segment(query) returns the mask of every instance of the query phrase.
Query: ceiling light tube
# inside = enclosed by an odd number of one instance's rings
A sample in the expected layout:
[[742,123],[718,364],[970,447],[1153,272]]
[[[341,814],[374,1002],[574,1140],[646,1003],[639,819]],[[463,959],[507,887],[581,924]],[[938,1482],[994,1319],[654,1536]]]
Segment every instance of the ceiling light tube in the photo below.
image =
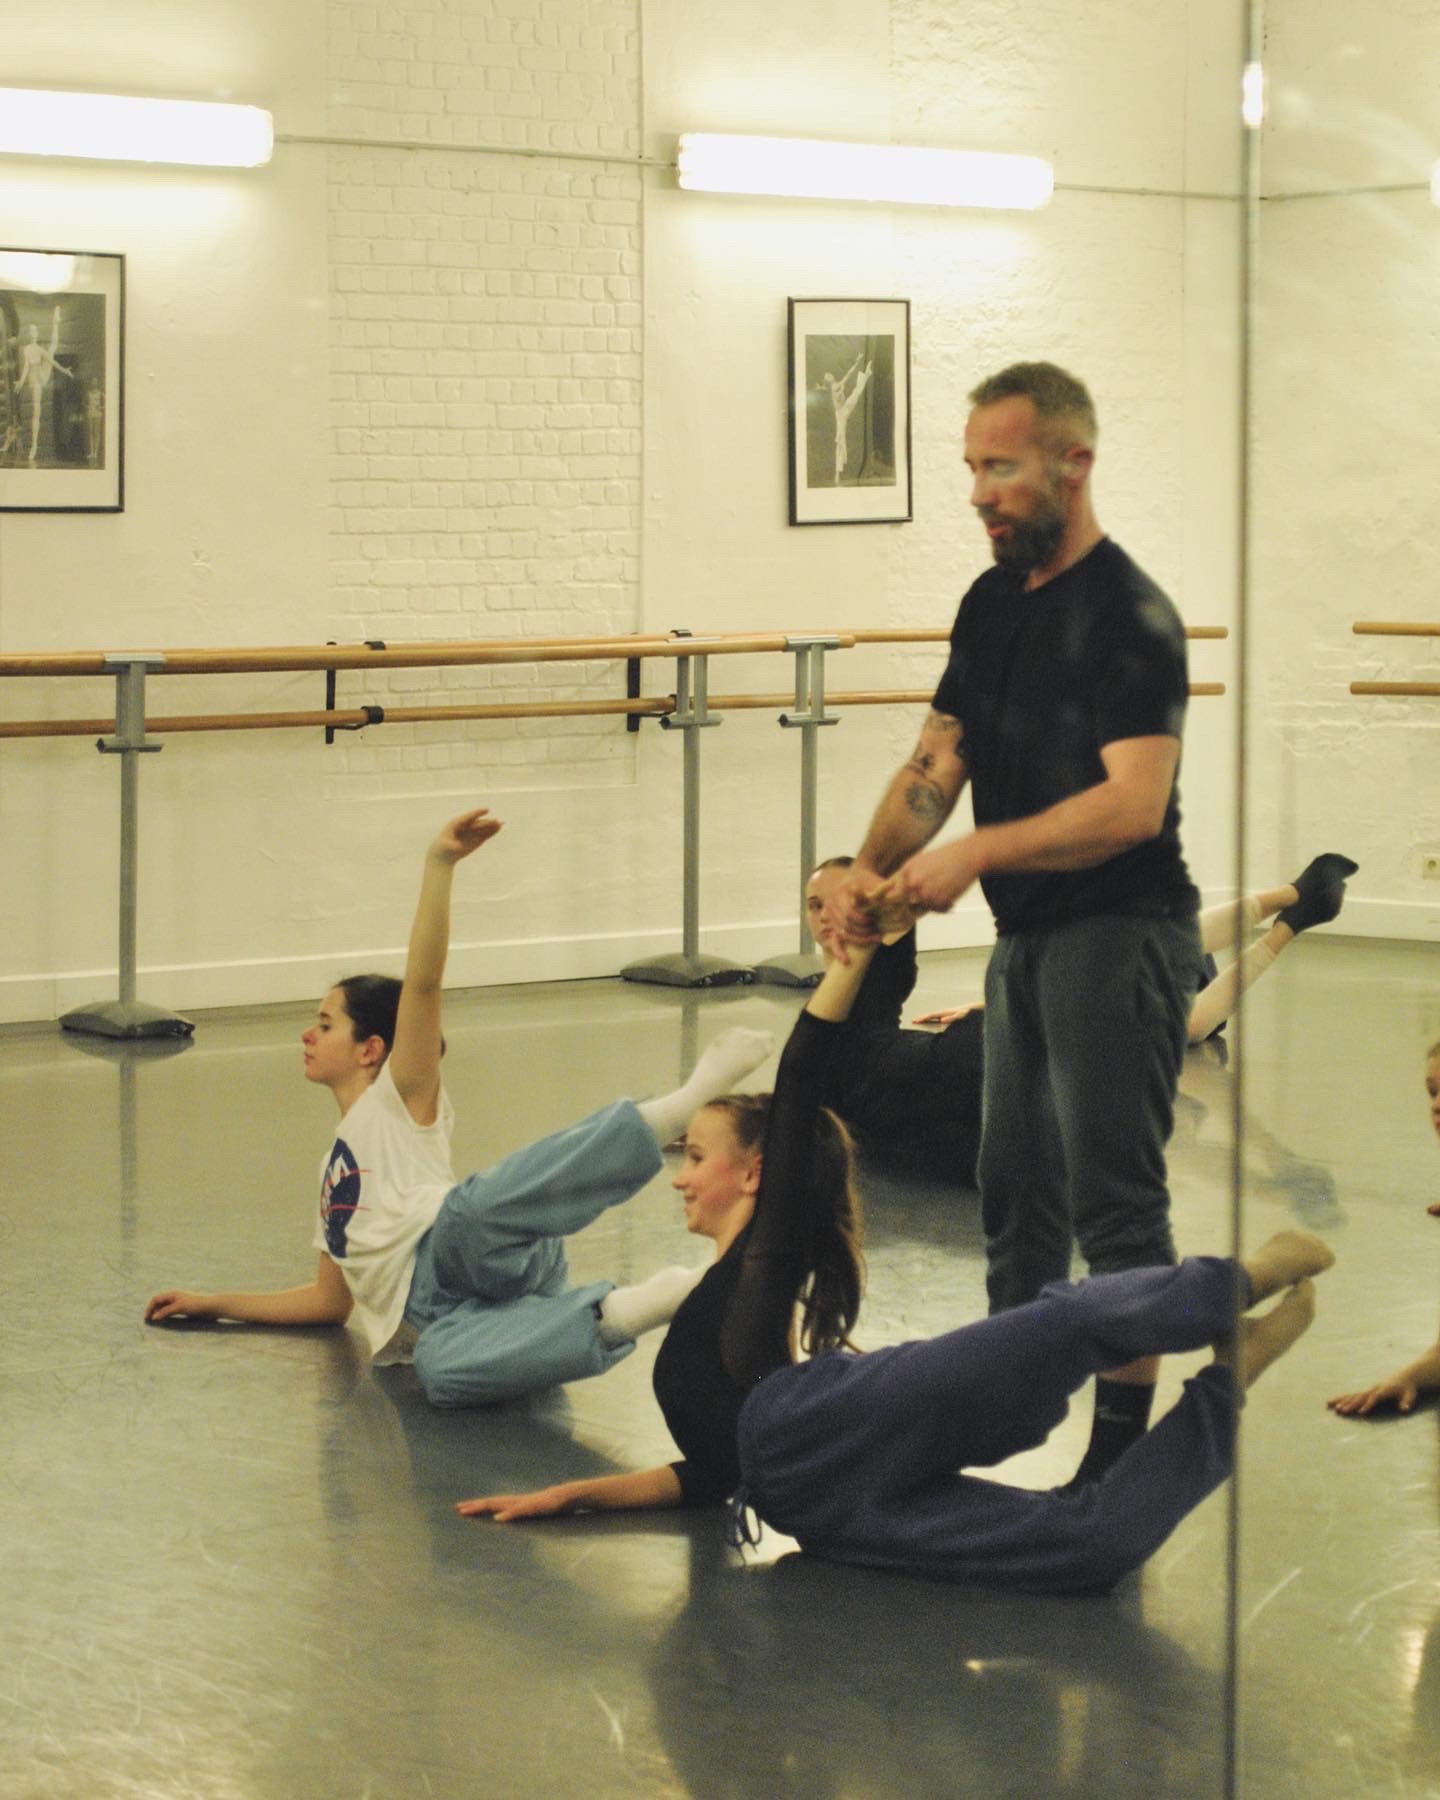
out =
[[220,103],[5,88],[0,90],[0,152],[4,154],[212,166],[254,167],[269,162],[273,146],[273,122],[270,113],[255,107]]
[[1054,190],[1051,164],[1037,157],[981,152],[706,133],[684,133],[679,138],[677,161],[679,186],[689,190],[802,198],[853,200],[920,205],[1032,209],[1046,205]]

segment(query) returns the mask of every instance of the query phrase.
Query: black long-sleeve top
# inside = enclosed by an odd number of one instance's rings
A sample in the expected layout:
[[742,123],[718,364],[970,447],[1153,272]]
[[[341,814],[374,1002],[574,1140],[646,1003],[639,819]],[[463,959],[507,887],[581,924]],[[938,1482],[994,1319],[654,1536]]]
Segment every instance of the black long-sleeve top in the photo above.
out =
[[809,1263],[812,1146],[818,1109],[828,1102],[836,1062],[850,1029],[801,1012],[782,1054],[765,1135],[761,1177],[751,1220],[677,1310],[655,1362],[652,1386],[668,1427],[683,1456],[674,1465],[685,1505],[724,1499],[741,1483],[736,1438],[740,1411],[752,1386],[768,1373],[791,1362],[791,1325],[797,1292]]
[[958,1183],[974,1184],[980,1132],[983,1073],[983,1013],[977,1009],[938,1032],[903,1029],[900,1018],[918,977],[914,932],[878,949],[852,1011],[834,1071],[829,1102],[868,1151]]

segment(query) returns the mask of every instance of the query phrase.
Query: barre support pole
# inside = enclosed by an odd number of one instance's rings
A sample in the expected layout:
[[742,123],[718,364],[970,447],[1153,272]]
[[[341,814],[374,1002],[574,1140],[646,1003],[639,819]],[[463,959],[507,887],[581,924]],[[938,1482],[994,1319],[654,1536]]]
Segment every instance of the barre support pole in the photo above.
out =
[[138,755],[159,752],[162,746],[145,738],[145,678],[147,670],[164,667],[164,655],[157,652],[107,654],[105,662],[116,674],[116,729],[112,736],[97,740],[97,751],[120,756],[121,803],[119,893],[119,992],[117,1000],[78,1008],[62,1016],[60,1023],[64,1030],[118,1039],[187,1036],[194,1031],[193,1023],[167,1010],[136,1000],[138,833]]
[[[683,907],[681,953],[644,959],[621,968],[622,979],[686,989],[749,983],[754,979],[752,970],[724,959],[699,954],[699,890],[700,730],[723,723],[708,711],[708,656],[702,654],[677,656],[675,710],[659,721],[663,729],[683,732]],[[673,635],[688,637],[689,632],[678,631]]]
[[795,712],[780,715],[781,729],[795,729],[801,732],[799,939],[796,954],[769,958],[756,966],[756,982],[799,988],[813,988],[818,982],[824,969],[810,937],[804,892],[816,864],[816,831],[818,779],[818,732],[823,727],[838,724],[838,717],[825,712],[825,651],[839,647],[839,638],[834,635],[794,636],[788,641],[795,654]]

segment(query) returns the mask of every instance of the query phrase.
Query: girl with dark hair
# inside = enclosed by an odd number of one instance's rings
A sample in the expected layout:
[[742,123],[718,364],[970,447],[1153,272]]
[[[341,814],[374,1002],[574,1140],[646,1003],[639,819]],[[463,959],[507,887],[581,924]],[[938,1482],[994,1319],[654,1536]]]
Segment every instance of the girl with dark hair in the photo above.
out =
[[[1312,1277],[1334,1260],[1326,1246],[1305,1232],[1284,1232],[1243,1262],[1211,1257],[1048,1286],[1036,1301],[932,1339],[850,1354],[861,1287],[848,1141],[825,1104],[873,945],[829,965],[788,1040],[759,1148],[751,1106],[706,1105],[689,1124],[678,1187],[690,1229],[713,1238],[719,1258],[676,1313],[654,1366],[654,1390],[682,1459],[658,1468],[459,1502],[458,1512],[507,1522],[579,1511],[666,1507],[730,1498],[738,1537],[748,1509],[822,1558],[1038,1592],[1103,1590],[1146,1559],[1231,1469],[1238,1388],[1248,1385],[1306,1329],[1313,1312]],[[1129,1358],[1214,1344],[1214,1362],[1189,1382],[1178,1405],[1099,1480],[1076,1491],[1019,1489],[960,1471],[993,1465],[1044,1441],[1088,1378]],[[1237,1313],[1285,1289],[1281,1302],[1259,1319],[1246,1319],[1232,1348]],[[809,1359],[796,1361],[796,1305]]]
[[667,1322],[699,1274],[673,1267],[625,1289],[605,1280],[570,1288],[563,1239],[646,1185],[661,1168],[660,1148],[682,1130],[690,1112],[748,1075],[772,1049],[770,1034],[736,1029],[717,1037],[677,1092],[638,1104],[623,1099],[457,1183],[449,1154],[454,1111],[441,1083],[441,1006],[453,870],[501,828],[482,808],[447,823],[428,850],[403,981],[380,975],[352,976],[329,991],[302,1037],[306,1078],[334,1094],[342,1120],[321,1165],[315,1281],[280,1292],[197,1292],[172,1288],[151,1296],[144,1315],[152,1324],[183,1316],[282,1325],[342,1324],[354,1314],[376,1364],[413,1361],[427,1399],[442,1407],[492,1402],[603,1371],[631,1352],[638,1334]]

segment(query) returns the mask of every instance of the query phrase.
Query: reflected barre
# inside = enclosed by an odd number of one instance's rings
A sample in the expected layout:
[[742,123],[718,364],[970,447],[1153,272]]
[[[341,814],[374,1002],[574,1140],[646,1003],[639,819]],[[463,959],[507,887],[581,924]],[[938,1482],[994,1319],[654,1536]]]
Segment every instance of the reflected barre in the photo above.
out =
[[[1355,696],[1386,697],[1440,697],[1440,681],[1379,681],[1351,681],[1348,691]],[[1351,626],[1353,634],[1359,636],[1426,638],[1440,638],[1440,622],[1362,621]]]

